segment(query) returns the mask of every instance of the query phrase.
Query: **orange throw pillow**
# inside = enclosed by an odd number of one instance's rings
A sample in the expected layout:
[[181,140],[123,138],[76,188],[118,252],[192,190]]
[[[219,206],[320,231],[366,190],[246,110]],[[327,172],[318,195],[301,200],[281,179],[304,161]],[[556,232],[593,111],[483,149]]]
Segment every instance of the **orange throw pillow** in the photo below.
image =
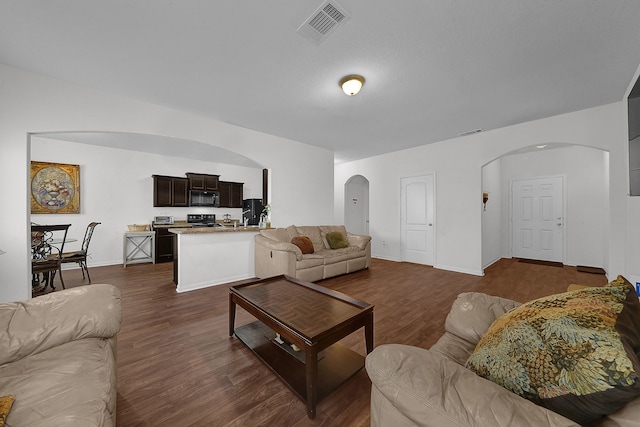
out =
[[314,248],[313,244],[308,236],[295,236],[291,241],[291,243],[299,247],[303,254],[310,254],[314,253]]

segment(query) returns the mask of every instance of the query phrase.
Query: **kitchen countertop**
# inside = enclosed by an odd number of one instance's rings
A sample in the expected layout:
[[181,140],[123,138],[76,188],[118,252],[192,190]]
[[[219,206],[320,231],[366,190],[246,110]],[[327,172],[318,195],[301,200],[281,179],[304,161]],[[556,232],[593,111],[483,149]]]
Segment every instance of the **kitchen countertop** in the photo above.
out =
[[181,228],[190,227],[192,226],[185,221],[176,221],[172,224],[158,224],[152,223],[152,227],[155,228]]
[[257,226],[238,226],[237,228],[231,227],[192,227],[188,226],[186,227],[178,228],[172,227],[170,230],[171,233],[178,234],[195,234],[226,233],[230,232],[234,233],[237,232],[257,232],[262,229]]

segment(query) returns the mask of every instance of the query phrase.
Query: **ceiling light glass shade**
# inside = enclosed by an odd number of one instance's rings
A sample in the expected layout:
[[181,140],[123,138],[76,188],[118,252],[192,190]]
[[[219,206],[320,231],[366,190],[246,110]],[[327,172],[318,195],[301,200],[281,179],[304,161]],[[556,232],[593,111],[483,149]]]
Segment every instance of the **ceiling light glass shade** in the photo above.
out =
[[365,81],[364,77],[357,75],[348,75],[341,79],[339,84],[346,95],[352,96],[356,95],[361,89]]

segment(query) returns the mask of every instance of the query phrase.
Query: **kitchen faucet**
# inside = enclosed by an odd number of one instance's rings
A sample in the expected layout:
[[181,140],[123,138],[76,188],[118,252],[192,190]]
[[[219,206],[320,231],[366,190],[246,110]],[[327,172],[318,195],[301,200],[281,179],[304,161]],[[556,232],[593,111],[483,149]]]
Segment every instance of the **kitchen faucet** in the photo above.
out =
[[[249,218],[245,217],[244,216],[243,221],[244,227],[247,227],[248,225]],[[247,213],[251,212],[251,209],[247,209],[242,212],[243,217],[245,213]]]

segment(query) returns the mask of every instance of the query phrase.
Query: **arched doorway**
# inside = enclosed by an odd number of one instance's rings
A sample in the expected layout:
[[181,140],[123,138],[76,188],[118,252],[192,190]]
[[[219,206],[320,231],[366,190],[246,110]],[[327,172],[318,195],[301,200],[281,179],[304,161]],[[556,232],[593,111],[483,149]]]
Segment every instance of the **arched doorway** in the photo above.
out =
[[562,233],[562,254],[560,260],[564,265],[582,265],[605,268],[608,243],[607,225],[609,221],[608,203],[609,197],[609,153],[598,148],[565,143],[546,143],[509,152],[482,166],[482,192],[488,195],[486,206],[482,205],[479,193],[478,204],[482,219],[482,259],[483,269],[501,258],[517,257],[513,250],[514,183],[523,180],[546,180],[552,177],[560,177],[563,183],[562,215],[553,215],[553,225]]
[[355,234],[369,235],[369,181],[364,177],[360,175],[355,175],[348,179],[345,185],[345,196],[344,211],[345,225],[348,231]]

